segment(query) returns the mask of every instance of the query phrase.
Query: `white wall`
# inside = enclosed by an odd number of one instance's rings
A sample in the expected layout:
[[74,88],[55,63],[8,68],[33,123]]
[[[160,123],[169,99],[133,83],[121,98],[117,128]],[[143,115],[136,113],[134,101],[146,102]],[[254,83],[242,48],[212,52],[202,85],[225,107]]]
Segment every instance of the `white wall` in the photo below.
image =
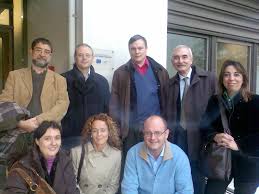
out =
[[129,38],[135,34],[139,34],[143,36],[147,39],[148,47],[148,55],[156,60],[166,68],[167,38],[167,8],[168,0],[88,0],[83,0],[83,41],[88,44],[97,49],[110,50],[114,50],[114,67],[116,68],[129,60],[128,46],[127,46]]

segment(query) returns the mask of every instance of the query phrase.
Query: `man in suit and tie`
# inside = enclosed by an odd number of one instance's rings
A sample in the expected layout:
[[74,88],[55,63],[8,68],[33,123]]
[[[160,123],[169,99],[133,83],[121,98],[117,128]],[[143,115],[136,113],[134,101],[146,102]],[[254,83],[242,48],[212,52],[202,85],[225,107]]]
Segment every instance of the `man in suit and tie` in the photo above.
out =
[[175,76],[170,79],[169,84],[168,94],[167,117],[169,129],[172,129],[172,135],[169,140],[181,147],[185,152],[189,158],[191,166],[195,194],[204,194],[205,178],[200,172],[199,167],[199,156],[201,139],[200,134],[199,125],[201,117],[205,110],[210,96],[214,94],[216,90],[216,78],[214,73],[203,70],[193,64],[193,57],[191,49],[185,45],[179,45],[172,51],[172,63],[177,72]]
[[44,38],[37,38],[32,42],[31,49],[32,64],[31,67],[24,68],[16,70],[10,72],[6,81],[4,89],[0,95],[0,101],[9,102],[16,102],[19,106],[27,108],[30,112],[30,118],[18,122],[18,127],[28,132],[34,131],[39,125],[42,121],[47,120],[52,120],[60,122],[63,117],[66,113],[69,103],[66,80],[60,75],[50,70],[48,70],[48,66],[51,59],[53,49],[50,41]]

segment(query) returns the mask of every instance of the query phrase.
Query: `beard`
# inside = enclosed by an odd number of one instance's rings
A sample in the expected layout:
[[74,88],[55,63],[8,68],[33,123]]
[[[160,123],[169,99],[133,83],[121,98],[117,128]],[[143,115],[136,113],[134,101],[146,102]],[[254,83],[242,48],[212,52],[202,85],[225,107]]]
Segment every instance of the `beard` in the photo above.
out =
[[46,66],[50,63],[46,60],[40,59],[32,59],[32,63],[36,66],[42,68],[48,67]]

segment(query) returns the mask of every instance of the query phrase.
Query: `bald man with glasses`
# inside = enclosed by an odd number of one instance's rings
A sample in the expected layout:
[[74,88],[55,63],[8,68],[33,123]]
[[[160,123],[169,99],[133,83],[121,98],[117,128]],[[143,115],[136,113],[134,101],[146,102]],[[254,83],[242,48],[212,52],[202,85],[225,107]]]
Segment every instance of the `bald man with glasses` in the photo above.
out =
[[169,133],[166,121],[160,116],[153,115],[146,119],[144,123],[143,136],[144,134],[144,142],[141,142],[131,148],[127,154],[123,179],[121,187],[123,194],[132,194],[153,193],[166,194],[170,193],[179,194],[193,194],[193,186],[189,161],[185,153],[177,146],[167,141]]

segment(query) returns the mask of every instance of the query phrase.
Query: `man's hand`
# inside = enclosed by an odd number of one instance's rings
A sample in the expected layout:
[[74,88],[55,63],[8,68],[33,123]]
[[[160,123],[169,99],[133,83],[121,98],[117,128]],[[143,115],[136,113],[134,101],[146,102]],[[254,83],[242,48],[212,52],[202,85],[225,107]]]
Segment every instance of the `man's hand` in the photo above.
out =
[[27,132],[31,132],[35,130],[39,125],[38,121],[37,121],[36,117],[33,117],[33,118],[26,120],[22,120],[18,122],[17,127],[18,127],[23,130]]

